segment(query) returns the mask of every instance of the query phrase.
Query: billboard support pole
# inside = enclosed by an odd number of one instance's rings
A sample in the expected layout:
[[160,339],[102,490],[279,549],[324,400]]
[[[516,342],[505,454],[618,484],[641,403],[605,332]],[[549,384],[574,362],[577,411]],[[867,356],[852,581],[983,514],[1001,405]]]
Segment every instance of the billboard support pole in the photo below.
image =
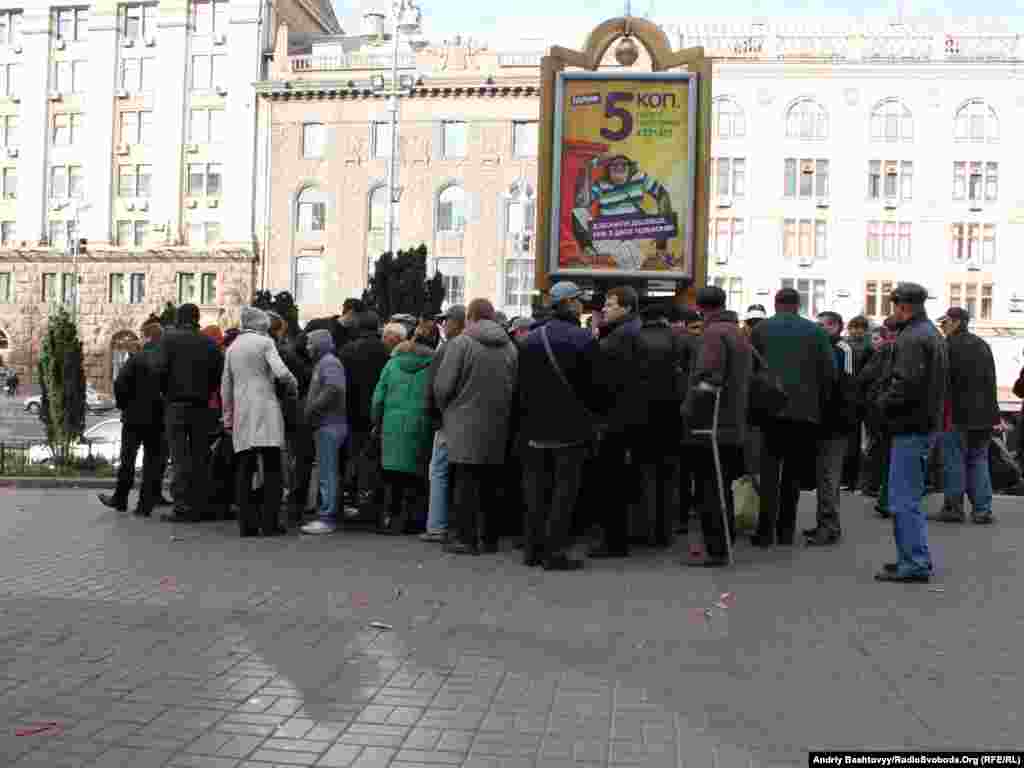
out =
[[649,20],[627,16],[609,20],[595,27],[588,36],[582,52],[554,45],[541,60],[538,191],[535,287],[546,296],[550,281],[547,259],[552,237],[557,237],[552,216],[554,195],[553,176],[556,81],[560,72],[568,67],[597,71],[610,46],[621,38],[636,38],[649,53],[653,73],[682,68],[698,76],[698,104],[696,130],[696,167],[694,195],[694,227],[692,248],[694,278],[691,284],[679,283],[675,300],[692,304],[697,289],[706,283],[709,212],[709,189],[713,60],[705,56],[703,47],[673,50],[664,31]]

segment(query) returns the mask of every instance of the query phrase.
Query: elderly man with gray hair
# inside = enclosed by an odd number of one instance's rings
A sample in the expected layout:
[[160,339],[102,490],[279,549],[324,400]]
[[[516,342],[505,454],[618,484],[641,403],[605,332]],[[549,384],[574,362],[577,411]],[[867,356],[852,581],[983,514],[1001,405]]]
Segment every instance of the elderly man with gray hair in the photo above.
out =
[[392,352],[396,346],[409,338],[409,328],[404,324],[397,321],[391,321],[385,325],[382,331],[382,339],[389,352]]

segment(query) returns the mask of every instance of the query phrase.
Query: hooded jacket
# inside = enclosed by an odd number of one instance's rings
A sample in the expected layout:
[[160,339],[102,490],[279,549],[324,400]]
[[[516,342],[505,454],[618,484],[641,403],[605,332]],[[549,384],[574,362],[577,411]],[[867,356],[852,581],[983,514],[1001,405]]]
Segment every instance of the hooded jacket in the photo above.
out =
[[432,425],[425,406],[425,391],[428,385],[433,352],[429,347],[409,341],[397,345],[382,373],[373,395],[371,414],[374,423],[380,422],[382,439],[381,459],[383,470],[425,475],[432,448]]
[[336,355],[333,338],[329,330],[314,330],[308,334],[308,344],[315,364],[310,381],[305,403],[305,417],[308,424],[314,429],[330,427],[348,428],[346,405],[346,371]]
[[442,413],[444,434],[448,445],[450,463],[499,465],[505,461],[512,404],[516,389],[518,355],[516,346],[501,326],[489,319],[469,324],[463,334],[448,343],[444,358],[435,378],[434,389],[437,404]]

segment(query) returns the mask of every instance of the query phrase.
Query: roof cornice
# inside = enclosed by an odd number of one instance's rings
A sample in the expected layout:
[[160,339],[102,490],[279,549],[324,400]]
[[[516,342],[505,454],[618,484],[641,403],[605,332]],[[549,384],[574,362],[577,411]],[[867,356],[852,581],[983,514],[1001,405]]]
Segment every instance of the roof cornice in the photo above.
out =
[[[316,99],[360,100],[385,100],[387,96],[374,92],[372,88],[357,84],[353,85],[337,80],[308,80],[294,81],[263,81],[255,85],[257,94],[266,99],[277,101]],[[479,81],[462,83],[454,82],[427,84],[415,87],[406,98],[489,98],[534,97],[539,95],[539,78],[521,78],[516,81],[482,85]]]

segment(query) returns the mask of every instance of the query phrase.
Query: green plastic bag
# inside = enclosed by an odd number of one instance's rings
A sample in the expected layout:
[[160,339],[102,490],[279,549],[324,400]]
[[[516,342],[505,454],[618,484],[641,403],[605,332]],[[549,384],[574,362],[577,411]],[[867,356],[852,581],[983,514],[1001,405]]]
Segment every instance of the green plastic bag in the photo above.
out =
[[732,483],[732,490],[737,530],[744,531],[754,530],[757,524],[760,502],[758,490],[753,476],[748,475],[739,478]]

